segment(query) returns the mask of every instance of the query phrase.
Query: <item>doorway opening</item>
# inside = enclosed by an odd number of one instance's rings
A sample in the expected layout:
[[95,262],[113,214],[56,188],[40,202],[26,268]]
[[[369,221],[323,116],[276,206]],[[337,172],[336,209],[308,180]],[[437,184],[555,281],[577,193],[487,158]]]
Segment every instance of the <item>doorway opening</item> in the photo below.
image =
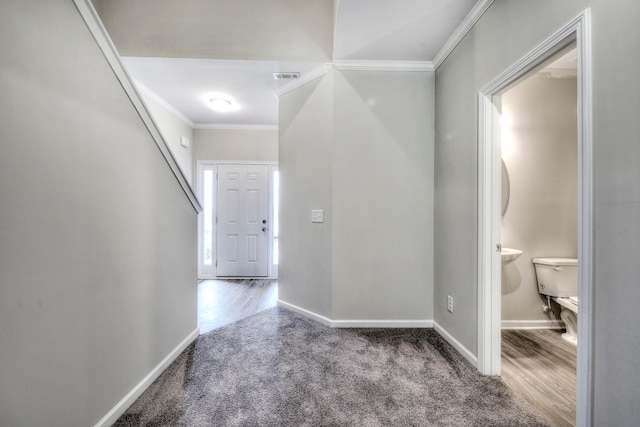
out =
[[199,215],[198,226],[198,279],[259,277],[264,278],[276,278],[278,273],[278,218],[279,178],[277,163],[197,161],[197,176],[198,194],[203,206],[203,212]]
[[[502,270],[501,275],[501,378],[510,388],[557,427],[575,427],[576,347],[572,332],[577,310],[577,190],[577,100],[576,51],[573,43],[568,51],[533,75],[529,76],[500,95],[501,117],[502,204],[501,217]],[[549,278],[564,280],[562,288],[555,287],[543,277],[538,277],[536,261],[544,274],[555,273]],[[555,262],[562,265],[547,267],[543,262]],[[561,333],[566,326],[569,332]],[[561,306],[557,300],[569,307]]]
[[580,303],[580,314],[578,322],[577,375],[576,398],[576,425],[590,425],[592,417],[592,385],[593,255],[593,189],[591,97],[591,64],[590,13],[588,9],[577,17],[480,90],[479,101],[478,230],[478,369],[485,375],[501,375],[502,242],[501,229],[502,183],[501,151],[502,115],[501,95],[541,69],[575,45],[577,56],[577,109],[578,131],[577,156],[578,186],[577,203],[578,219],[577,224],[578,296]]

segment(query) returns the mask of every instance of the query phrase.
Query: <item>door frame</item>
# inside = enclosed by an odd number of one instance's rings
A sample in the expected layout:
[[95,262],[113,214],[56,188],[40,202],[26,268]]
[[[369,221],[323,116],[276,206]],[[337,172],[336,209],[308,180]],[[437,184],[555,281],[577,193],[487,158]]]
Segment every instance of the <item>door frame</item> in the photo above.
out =
[[577,426],[591,426],[593,421],[593,313],[594,276],[593,167],[591,23],[590,9],[586,9],[579,15],[481,89],[478,96],[478,273],[478,333],[477,366],[481,373],[487,375],[499,375],[501,360],[501,259],[498,247],[501,237],[501,192],[500,95],[539,69],[544,63],[571,44],[575,44],[577,50],[578,142],[578,293],[580,304],[580,315],[578,319],[578,340],[576,410]]
[[[214,279],[218,277],[215,265],[210,268],[205,268],[202,264],[203,255],[202,251],[203,247],[203,231],[205,213],[204,209],[206,209],[204,201],[204,185],[203,178],[205,170],[213,170],[216,177],[218,172],[218,165],[263,165],[268,166],[269,173],[268,182],[268,245],[267,249],[268,259],[268,274],[267,278],[277,278],[278,274],[278,269],[273,263],[273,230],[274,208],[273,200],[274,192],[273,181],[272,176],[274,171],[278,170],[278,161],[264,161],[196,160],[196,193],[200,202],[203,207],[203,211],[198,216],[198,246],[197,250],[198,258],[197,262],[199,279]],[[216,246],[217,238],[217,227],[215,219],[218,211],[217,202],[217,178],[213,186],[214,195],[216,195],[212,205],[212,237],[214,252],[212,258],[217,261],[217,250]],[[233,278],[224,276],[227,279]]]

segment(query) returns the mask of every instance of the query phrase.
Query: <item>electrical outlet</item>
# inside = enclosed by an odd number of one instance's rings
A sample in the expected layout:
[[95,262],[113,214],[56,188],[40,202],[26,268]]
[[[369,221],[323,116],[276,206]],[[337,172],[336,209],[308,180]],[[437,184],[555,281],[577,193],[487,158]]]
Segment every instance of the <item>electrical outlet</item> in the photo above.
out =
[[447,310],[452,313],[453,313],[453,297],[451,296],[447,296]]

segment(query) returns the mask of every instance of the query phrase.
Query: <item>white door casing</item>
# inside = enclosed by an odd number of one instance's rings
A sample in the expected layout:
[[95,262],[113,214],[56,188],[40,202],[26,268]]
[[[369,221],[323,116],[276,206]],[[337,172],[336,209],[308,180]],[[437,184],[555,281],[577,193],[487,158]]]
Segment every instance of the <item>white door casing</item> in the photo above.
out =
[[500,94],[570,43],[575,43],[578,54],[578,146],[579,182],[578,225],[579,231],[578,254],[578,294],[581,314],[578,318],[578,345],[576,407],[576,426],[593,426],[592,410],[593,406],[593,294],[594,290],[593,265],[593,149],[591,71],[591,28],[590,9],[586,10],[481,89],[479,95],[479,114],[478,215],[478,331],[477,368],[484,375],[496,375],[500,374],[500,254],[495,250],[500,241],[500,145],[499,104]]
[[258,165],[218,165],[217,200],[217,277],[262,277],[268,275],[269,197],[269,166],[256,164]]

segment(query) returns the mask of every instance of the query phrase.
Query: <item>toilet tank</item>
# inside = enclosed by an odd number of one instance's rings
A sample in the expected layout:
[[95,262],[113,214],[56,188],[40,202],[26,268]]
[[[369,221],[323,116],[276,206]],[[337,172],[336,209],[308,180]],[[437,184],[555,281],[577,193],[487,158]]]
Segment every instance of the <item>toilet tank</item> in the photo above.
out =
[[535,268],[539,294],[562,297],[578,296],[578,281],[577,272],[578,260],[574,258],[534,258],[533,261]]

